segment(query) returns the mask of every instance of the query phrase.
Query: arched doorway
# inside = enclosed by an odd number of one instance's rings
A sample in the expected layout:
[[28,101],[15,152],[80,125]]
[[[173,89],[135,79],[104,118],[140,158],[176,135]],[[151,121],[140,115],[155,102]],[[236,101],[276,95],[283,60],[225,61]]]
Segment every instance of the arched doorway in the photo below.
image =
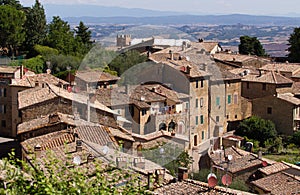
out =
[[162,130],[166,130],[167,128],[166,124],[164,123],[160,123],[159,127],[159,131]]
[[168,126],[168,130],[169,132],[174,131],[175,131],[176,124],[172,119]]

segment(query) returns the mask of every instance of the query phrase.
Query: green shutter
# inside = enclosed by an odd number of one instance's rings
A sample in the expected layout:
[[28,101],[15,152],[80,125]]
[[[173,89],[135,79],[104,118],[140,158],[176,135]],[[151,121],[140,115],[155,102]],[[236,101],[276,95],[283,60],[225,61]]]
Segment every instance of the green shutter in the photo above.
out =
[[228,104],[231,104],[231,95],[228,95],[228,99],[226,100],[228,100]]

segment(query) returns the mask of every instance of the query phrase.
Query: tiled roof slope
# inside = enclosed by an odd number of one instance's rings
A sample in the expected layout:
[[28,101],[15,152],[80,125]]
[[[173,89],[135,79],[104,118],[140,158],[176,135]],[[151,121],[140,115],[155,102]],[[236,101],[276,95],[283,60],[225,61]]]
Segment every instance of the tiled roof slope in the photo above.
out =
[[295,178],[294,176],[288,174],[283,172],[278,172],[280,173],[273,174],[264,178],[257,180],[253,181],[252,184],[258,187],[263,190],[267,193],[274,194],[282,194],[286,195],[299,194],[299,192],[300,180]]
[[89,83],[96,82],[114,81],[119,80],[120,78],[116,76],[97,70],[89,70],[85,71],[78,71],[75,76],[82,80]]
[[278,73],[274,72],[269,72],[265,74],[260,75],[262,76],[254,75],[250,75],[250,74],[245,76],[242,80],[244,81],[255,82],[265,83],[274,84],[292,84],[293,82],[293,81],[289,79]]
[[16,86],[33,87],[35,87],[36,83],[37,82],[41,83],[45,83],[54,85],[58,86],[61,85],[65,85],[69,84],[69,83],[50,74],[44,73],[40,73],[42,74],[37,74],[33,75],[23,76],[23,78],[21,79],[15,79],[13,80],[11,85]]
[[281,171],[285,170],[289,168],[289,166],[281,162],[277,162],[273,164],[266,167],[260,168],[259,167],[259,171],[265,174],[266,175],[270,175],[274,173],[277,173]]
[[162,194],[167,195],[196,195],[244,195],[248,195],[252,194],[247,192],[221,187],[217,186],[213,188],[208,187],[208,185],[209,184],[198,181],[192,180],[184,180],[182,181],[168,184],[154,190],[153,194],[157,194],[158,195]]

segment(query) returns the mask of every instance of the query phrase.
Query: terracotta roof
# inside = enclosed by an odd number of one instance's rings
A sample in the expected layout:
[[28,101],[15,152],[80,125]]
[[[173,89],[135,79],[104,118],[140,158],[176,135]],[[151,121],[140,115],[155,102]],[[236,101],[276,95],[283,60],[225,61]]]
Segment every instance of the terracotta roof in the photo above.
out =
[[299,71],[300,71],[300,63],[275,63],[271,64],[267,64],[261,67],[260,70],[272,71],[287,72],[295,73]]
[[57,86],[62,85],[68,85],[69,83],[50,74],[44,73],[40,73],[42,74],[27,75],[29,76],[24,75],[22,79],[15,79],[13,80],[11,85],[16,86],[33,87],[37,86],[36,85],[36,82],[41,83],[45,83],[55,85]]
[[202,182],[188,179],[189,180],[178,181],[180,182],[172,183],[168,184],[154,190],[153,194],[176,195],[174,194],[187,195],[203,195],[211,195],[216,194],[220,195],[224,194],[233,195],[250,195],[251,193],[246,192],[223,187],[215,186],[217,187],[211,188],[209,187],[207,183]]
[[191,47],[194,49],[200,50],[203,49],[207,52],[211,52],[215,47],[219,45],[219,42],[214,42],[205,41],[201,42],[191,42]]
[[231,62],[236,63],[234,62],[240,63],[244,63],[253,60],[260,60],[268,62],[270,61],[268,60],[260,57],[248,55],[235,54],[229,53],[222,53],[224,52],[220,53],[213,54],[213,58],[217,60]]
[[[26,90],[19,92],[18,103],[19,101],[19,109],[23,109],[23,108],[27,107],[56,98],[56,97],[60,97],[76,102],[83,104],[87,104],[87,96],[77,93],[69,92],[66,90],[62,88],[49,84],[47,84],[47,85],[41,88],[41,87],[34,88]],[[109,113],[116,114],[118,113],[116,113],[101,103],[96,100],[95,101],[90,103],[90,106],[97,109],[102,110]]]
[[[97,70],[91,70],[87,71],[77,71],[75,76],[82,80],[88,83],[101,82],[112,81],[116,81],[120,79],[119,77],[111,75],[112,74],[107,73]],[[76,78],[75,79],[76,81]]]
[[18,66],[5,66],[1,65],[0,68],[0,73],[5,73],[12,74],[14,73],[19,69],[21,68]]
[[285,93],[283,94],[277,94],[277,97],[280,99],[288,102],[295,105],[300,105],[300,99],[295,97],[294,96],[292,93]]
[[[84,125],[95,126],[99,124],[92,123],[81,119],[74,119],[76,118],[72,115],[65,114],[61,113],[57,112],[59,113],[50,114],[46,116],[42,116],[36,119],[35,119],[25,122],[19,124],[17,130],[18,128],[18,134],[26,133],[27,132],[36,130],[44,127],[51,126],[55,125],[59,123],[63,123],[74,126],[82,126]],[[54,123],[50,122],[50,118],[55,115],[59,116],[58,117],[58,121]]]
[[251,182],[253,185],[263,190],[267,193],[274,194],[286,194],[284,195],[293,194],[298,194],[299,192],[300,180],[297,179],[293,176],[283,172],[278,172],[280,173],[273,174],[271,175],[255,181]]
[[[158,52],[153,54],[148,58],[151,60],[157,63],[162,63],[170,66],[177,70],[182,72],[188,77],[196,78],[197,77],[206,77],[211,75],[211,74],[202,70],[200,70],[200,67],[191,61],[190,61],[185,57],[183,56],[180,61],[179,58],[182,55],[178,53],[174,53],[174,59],[172,60],[170,59],[170,55],[171,54]],[[187,66],[188,66],[192,69],[190,69],[190,74],[186,74],[185,71]]]
[[[232,160],[230,162],[228,169],[229,172],[234,173],[253,167],[257,166],[262,165],[262,160],[258,159],[257,156],[250,153],[234,147],[232,146],[233,147],[226,148],[225,151],[226,156],[230,155],[232,156]],[[224,166],[227,167],[227,163],[225,162],[224,151],[222,150],[218,150],[213,152],[214,153],[209,156],[215,165],[219,166],[224,168]]]
[[292,84],[293,82],[293,81],[289,79],[278,73],[274,72],[269,72],[265,74],[260,75],[262,76],[252,75],[247,75],[241,79],[244,81],[255,82],[265,83],[274,84]]
[[258,170],[266,175],[270,175],[274,173],[278,173],[279,172],[287,169],[290,168],[289,166],[281,162],[277,162],[273,164],[266,167],[260,168]]
[[292,91],[293,93],[298,95],[299,93],[300,95],[300,82],[293,82]]

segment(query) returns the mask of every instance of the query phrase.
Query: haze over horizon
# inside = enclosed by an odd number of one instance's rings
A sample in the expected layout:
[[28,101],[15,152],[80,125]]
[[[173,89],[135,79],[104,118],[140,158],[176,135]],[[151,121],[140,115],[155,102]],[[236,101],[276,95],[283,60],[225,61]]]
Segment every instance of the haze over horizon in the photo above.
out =
[[[159,11],[165,11],[179,14],[180,13],[184,14],[205,15],[237,14],[261,15],[278,16],[289,16],[296,17],[300,16],[300,8],[298,0],[273,1],[275,0],[254,0],[250,1],[232,0],[213,0],[209,1],[203,0],[187,0],[183,1],[165,0],[152,0],[149,4],[149,1],[131,0],[113,0],[109,1],[103,0],[76,0],[71,2],[60,0],[44,0],[40,2],[45,6],[46,11],[47,9],[47,5],[95,5],[111,7],[131,8],[135,8]],[[20,0],[20,3],[25,6],[32,6],[36,0]],[[77,15],[74,12],[74,16],[84,16],[82,15]],[[64,13],[56,13],[60,15]]]

